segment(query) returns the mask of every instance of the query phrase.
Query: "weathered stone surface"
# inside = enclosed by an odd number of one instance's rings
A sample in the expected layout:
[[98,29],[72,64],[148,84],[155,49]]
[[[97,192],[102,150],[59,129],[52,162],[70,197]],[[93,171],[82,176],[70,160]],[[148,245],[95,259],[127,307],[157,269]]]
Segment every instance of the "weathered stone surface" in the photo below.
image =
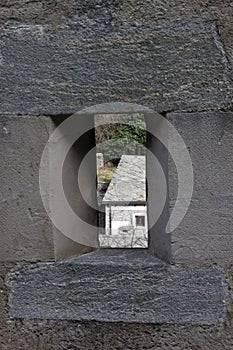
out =
[[79,28],[91,27],[93,31],[98,30],[98,27],[105,25],[116,25],[126,23],[148,26],[154,28],[155,24],[161,23],[165,20],[169,21],[178,19],[190,19],[216,20],[218,26],[218,30],[231,63],[233,62],[233,44],[232,40],[233,30],[233,23],[232,19],[233,11],[232,0],[219,1],[195,0],[191,1],[177,0],[148,0],[147,2],[139,0],[114,1],[116,0],[99,1],[91,0],[83,2],[73,0],[69,0],[64,3],[60,1],[53,2],[46,0],[31,1],[25,0],[3,0],[0,5],[0,22],[13,21],[42,24],[46,23],[58,27],[65,22],[75,22]]
[[[8,319],[7,314],[7,291],[3,283],[3,279],[7,269],[0,263],[0,349],[5,350],[25,350],[29,349],[46,350],[83,349],[96,349],[107,350],[111,349],[134,350],[150,349],[171,350],[195,350],[199,349],[208,350],[233,350],[233,343],[232,302],[229,307],[228,314],[228,319],[223,326],[174,325],[132,324],[120,322],[114,323],[96,322],[32,320]],[[217,43],[226,50],[229,61],[233,63],[233,41],[232,0],[196,0],[190,1],[180,0],[150,1],[135,0],[117,1],[113,0],[101,1],[89,0],[84,2],[69,0],[65,2],[45,0],[40,1],[16,0],[2,0],[0,6],[0,21],[18,21],[32,23],[48,23],[53,26],[66,23],[65,16],[70,16],[69,22],[73,22],[76,28],[89,28],[89,32],[98,32],[100,27],[128,23],[153,28],[165,20],[170,21],[177,18],[186,20],[199,19],[216,20],[217,30],[222,40]],[[192,212],[187,219],[183,232],[192,229],[193,219],[195,219],[195,227],[202,232],[208,232],[207,240],[213,238],[209,234],[218,230],[224,233],[223,241],[226,247],[225,233],[229,232],[231,205],[226,198],[226,209],[222,198],[219,204],[215,194],[212,199],[209,197],[199,201],[194,198],[192,205],[196,202],[196,210],[200,209],[202,214]],[[201,186],[200,191],[204,194],[208,192],[207,185],[213,184],[213,188],[221,185],[225,189],[229,181],[225,175],[219,185],[214,176],[208,176],[206,180],[204,175],[207,171],[207,166],[213,170],[215,161],[211,152],[211,161],[207,158],[201,160],[204,165],[202,176],[198,176]],[[191,263],[195,262],[203,264],[202,255],[207,256],[206,251],[200,246],[203,242],[202,237],[193,231],[195,235],[192,241],[192,246],[199,242],[197,251],[192,250],[185,254],[181,243],[180,247],[184,260]],[[224,251],[219,250],[221,237],[216,235],[214,242],[214,248],[217,239],[218,250],[213,253],[214,259],[208,255],[205,262],[221,260],[218,254],[222,254],[221,261],[229,263],[229,256],[226,261],[226,254],[229,254],[230,246]],[[233,289],[233,275],[231,267],[229,271],[229,282]],[[212,222],[210,228],[207,224],[207,215],[210,215]],[[197,108],[194,104],[190,104],[191,111]],[[39,26],[39,31],[43,31],[44,27]],[[208,105],[205,109],[212,108],[212,104]],[[221,162],[223,169],[227,164]],[[222,148],[224,155],[227,148]],[[188,113],[185,118],[192,117]],[[226,173],[230,172],[227,165]],[[186,135],[192,135],[190,130]],[[195,145],[195,151],[199,145]],[[194,183],[196,189],[198,183]],[[219,151],[216,158],[220,156]],[[178,104],[175,108],[179,108]]]
[[145,204],[146,200],[146,157],[139,155],[129,155],[123,154],[118,165],[109,185],[102,202],[104,204],[115,204],[113,203],[124,204],[134,203],[136,204],[141,203]]
[[61,1],[35,0],[30,1],[26,0],[2,0],[0,7],[0,22],[3,22],[7,20],[13,21],[32,22],[38,23],[43,22],[47,23],[48,22],[55,24],[58,24],[70,11],[73,0],[67,0],[65,3]]
[[144,104],[159,111],[179,109],[186,110],[200,110],[212,108],[226,108],[230,102],[227,61],[214,22],[185,22],[165,23],[161,26],[153,29],[137,26],[100,26],[98,30],[82,29],[74,23],[70,26],[64,26],[61,30],[53,31],[46,27],[31,25],[7,25],[1,28],[1,113],[51,114],[72,113],[84,106],[119,100]]
[[[232,232],[233,220],[232,214],[233,210],[233,179],[232,175],[233,171],[232,155],[233,145],[233,112],[210,112],[208,113],[172,113],[168,115],[168,118],[180,133],[184,140],[189,150],[193,165],[194,175],[194,188],[192,200],[189,210],[181,224],[172,234],[172,245],[173,257],[175,262],[185,262],[190,264],[217,263],[223,265],[230,265],[233,261],[233,236]],[[170,162],[169,173],[169,187],[171,202],[172,206],[176,197],[177,185],[177,176],[175,167]]]
[[10,317],[33,319],[31,318],[47,319],[115,321],[150,323],[169,323],[210,325],[224,320],[224,301],[227,297],[223,271],[219,268],[215,267],[197,268],[193,267],[185,268],[165,265],[148,254],[139,250],[114,252],[110,251],[94,253],[78,258],[72,259],[58,263],[42,264],[37,264],[33,266],[25,266],[21,270],[8,275],[8,285],[10,289],[9,299]]
[[154,23],[158,23],[165,20],[184,19],[195,19],[197,18],[205,20],[216,20],[216,21],[221,39],[232,67],[233,61],[233,43],[232,39],[233,31],[233,20],[232,22],[233,11],[232,0],[226,0],[223,1],[219,0],[212,1],[204,0],[195,0],[191,1],[179,0],[150,0],[146,2],[142,0],[130,1],[132,0],[127,0],[121,3],[117,2],[115,5],[109,7],[112,11],[112,18],[118,22],[136,23],[152,27],[154,27]]
[[0,206],[0,237],[1,241],[0,250],[0,261],[8,261],[27,260],[31,261],[52,259],[54,255],[53,248],[52,228],[41,201],[39,189],[39,167],[41,155],[48,138],[49,132],[49,119],[45,117],[0,116],[0,154],[1,162],[0,173],[1,183]]
[[[159,325],[134,323],[115,322],[77,321],[53,320],[35,320],[9,319],[8,312],[8,291],[4,282],[4,278],[7,272],[15,268],[13,264],[4,264],[0,263],[0,307],[1,311],[0,316],[0,348],[3,350],[30,350],[34,349],[43,350],[89,349],[100,350],[118,349],[121,350],[133,350],[137,349],[142,350],[146,348],[164,350],[191,350],[195,349],[212,350],[233,350],[233,329],[230,317],[222,326],[218,324],[209,326],[168,324]],[[233,279],[233,269],[229,270],[229,276]]]

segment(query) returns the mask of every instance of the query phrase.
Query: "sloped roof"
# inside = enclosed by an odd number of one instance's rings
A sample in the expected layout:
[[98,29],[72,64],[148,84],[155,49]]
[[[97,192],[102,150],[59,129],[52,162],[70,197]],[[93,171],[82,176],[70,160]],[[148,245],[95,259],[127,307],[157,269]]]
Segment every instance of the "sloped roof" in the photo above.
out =
[[146,165],[145,156],[131,155],[122,155],[121,159],[106,192],[102,202],[103,204],[118,203],[146,203]]

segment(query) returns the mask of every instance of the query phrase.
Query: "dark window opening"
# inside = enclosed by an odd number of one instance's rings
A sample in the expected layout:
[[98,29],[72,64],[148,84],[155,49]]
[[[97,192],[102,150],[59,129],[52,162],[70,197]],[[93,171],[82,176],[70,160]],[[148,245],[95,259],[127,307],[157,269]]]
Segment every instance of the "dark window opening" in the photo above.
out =
[[144,227],[145,225],[145,216],[135,216],[136,224],[137,227]]

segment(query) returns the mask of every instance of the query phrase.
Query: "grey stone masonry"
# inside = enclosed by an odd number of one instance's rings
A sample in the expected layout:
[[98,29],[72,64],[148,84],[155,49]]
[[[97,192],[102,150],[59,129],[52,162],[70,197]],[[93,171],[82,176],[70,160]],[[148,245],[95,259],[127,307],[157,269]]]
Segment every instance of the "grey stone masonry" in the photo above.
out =
[[215,21],[185,21],[166,22],[153,29],[135,25],[109,26],[100,25],[93,30],[81,27],[73,22],[69,25],[65,24],[59,29],[54,30],[47,26],[27,24],[7,24],[2,26],[0,32],[1,47],[0,52],[0,77],[1,94],[0,113],[43,114],[52,115],[72,113],[84,107],[101,103],[117,101],[137,103],[146,105],[158,111],[177,110],[197,110],[226,108],[230,103],[227,60],[217,32]]
[[218,267],[178,267],[166,265],[143,250],[101,250],[98,252],[56,263],[40,263],[14,270],[8,274],[7,282],[9,289],[9,307],[10,317],[16,318],[35,319],[92,320],[116,322],[122,321],[131,323],[136,322],[156,324],[165,323],[209,325],[223,322],[225,315],[225,304],[227,297],[227,290],[223,270]]
[[[179,263],[198,264],[210,264],[215,263],[226,266],[232,264],[233,258],[233,178],[233,164],[232,160],[233,148],[233,112],[218,112],[189,113],[174,113],[168,114],[168,120],[171,121],[183,138],[189,151],[192,160],[194,175],[194,188],[191,203],[188,211],[185,217],[178,227],[172,233],[172,252],[174,261]],[[172,208],[177,196],[177,174],[173,163],[169,161],[169,181],[170,207]],[[177,198],[181,202],[183,198]]]
[[43,206],[39,189],[39,167],[41,155],[49,136],[50,120],[46,117],[42,116],[38,117],[32,116],[17,116],[0,116],[0,176],[1,182],[0,205],[0,261],[20,261],[52,260],[54,257],[54,248],[51,223]]

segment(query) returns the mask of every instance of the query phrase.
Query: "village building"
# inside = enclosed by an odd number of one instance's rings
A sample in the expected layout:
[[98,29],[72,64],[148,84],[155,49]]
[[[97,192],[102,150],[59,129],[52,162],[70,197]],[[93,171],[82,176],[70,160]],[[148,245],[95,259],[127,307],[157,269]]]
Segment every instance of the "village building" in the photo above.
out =
[[146,248],[148,244],[147,230],[148,232],[147,217],[146,194],[146,171],[145,156],[131,155],[122,155],[121,159],[101,203],[105,206],[105,234],[99,234],[100,244],[102,247],[135,248]]

